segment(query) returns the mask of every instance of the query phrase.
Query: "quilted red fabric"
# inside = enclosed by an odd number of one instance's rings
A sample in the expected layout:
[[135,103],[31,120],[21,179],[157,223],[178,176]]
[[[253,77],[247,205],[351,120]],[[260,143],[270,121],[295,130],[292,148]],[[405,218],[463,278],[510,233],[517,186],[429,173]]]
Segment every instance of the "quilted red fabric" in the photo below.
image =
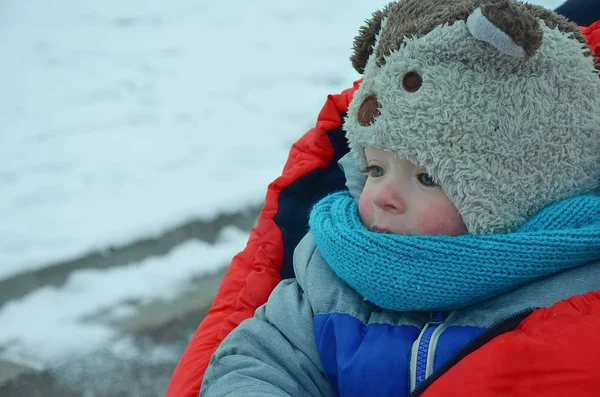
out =
[[498,397],[528,397],[533,396],[556,397],[568,396],[589,397],[600,395],[600,378],[598,374],[600,351],[600,292],[591,293],[562,301],[549,308],[539,309],[526,318],[516,329],[495,338],[463,359],[437,380],[423,393],[420,397],[450,397],[475,396]]
[[600,58],[600,19],[588,27],[579,27],[580,31],[585,35],[588,41],[589,46],[596,57]]
[[354,92],[360,83],[356,82],[353,87],[338,94],[329,96],[318,117],[315,127],[310,130],[293,145],[281,176],[269,185],[264,206],[259,215],[257,225],[251,232],[249,240],[244,250],[234,257],[217,293],[211,308],[195,333],[175,370],[166,394],[167,397],[197,397],[204,373],[211,357],[223,339],[244,320],[253,316],[256,309],[267,301],[270,294],[281,278],[281,267],[284,255],[281,231],[275,219],[279,209],[279,195],[297,180],[315,169],[327,167],[334,158],[334,149],[326,132],[338,128],[343,123],[341,114],[346,113]]
[[[518,329],[495,339],[460,362],[425,391],[424,397],[457,395],[516,396],[536,395],[539,390],[544,390],[544,396],[575,395],[579,396],[598,395],[600,388],[600,377],[595,377],[596,364],[594,358],[600,357],[600,344],[595,330],[600,329],[600,303],[598,294],[588,294],[556,305],[552,308],[537,311],[523,322]],[[354,93],[361,82],[356,82],[353,87],[338,94],[329,96],[318,117],[317,124],[293,145],[281,176],[269,185],[264,206],[244,250],[234,257],[207,315],[195,333],[176,368],[166,394],[167,397],[196,397],[211,356],[225,337],[244,320],[252,316],[257,307],[265,303],[268,297],[281,278],[281,267],[284,255],[281,231],[276,221],[279,208],[279,196],[297,180],[316,169],[327,167],[333,159],[334,151],[327,132],[339,127],[342,123],[341,114],[345,113]],[[600,20],[588,27],[580,27],[594,53],[600,58]],[[567,379],[560,374],[581,369],[581,362],[588,362],[589,371]],[[547,321],[552,317],[560,316],[561,321]],[[523,358],[515,361],[515,355]]]

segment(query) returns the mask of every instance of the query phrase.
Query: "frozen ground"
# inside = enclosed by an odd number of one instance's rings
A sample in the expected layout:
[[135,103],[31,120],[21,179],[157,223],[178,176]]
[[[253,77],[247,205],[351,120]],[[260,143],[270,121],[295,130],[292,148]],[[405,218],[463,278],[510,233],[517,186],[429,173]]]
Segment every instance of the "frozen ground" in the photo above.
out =
[[[208,3],[190,0],[158,1],[82,1],[40,2],[32,0],[6,0],[0,4],[0,93],[0,271],[0,281],[92,252],[154,236],[191,219],[209,220],[223,213],[234,213],[262,201],[267,184],[280,172],[290,146],[311,125],[327,94],[347,87],[356,77],[347,60],[354,32],[375,5],[359,1],[299,2],[223,0]],[[0,306],[0,347],[40,359],[94,345],[112,333],[106,328],[77,327],[78,318],[114,305],[115,315],[130,315],[118,303],[130,300],[161,299],[167,289],[172,295],[185,284],[185,280],[215,266],[214,256],[222,267],[244,245],[245,237],[236,237],[218,254],[207,253],[208,246],[191,243],[168,255],[116,269],[76,271],[62,287],[43,286],[26,296]]]
[[[202,275],[215,272],[225,264],[245,245],[247,234],[236,229],[227,229],[217,243],[213,245],[198,241],[190,241],[179,246],[162,258],[151,257],[141,262],[102,270],[96,269],[82,269],[72,273],[64,285],[58,287],[42,286],[21,299],[7,302],[0,311],[0,347],[0,357],[42,368],[57,358],[76,354],[92,352],[118,335],[110,323],[121,318],[135,316],[137,307],[155,301],[173,301],[187,286],[189,281]],[[94,317],[101,317],[103,322],[93,321]]]
[[[236,213],[261,203],[268,183],[279,174],[290,146],[313,123],[326,95],[348,87],[358,77],[347,60],[356,30],[370,13],[388,1],[347,0],[259,1],[135,0],[62,0],[54,3],[31,0],[2,0],[0,8],[0,281],[9,282],[19,276],[113,247],[127,246],[142,239],[155,237],[190,220],[210,221],[221,214]],[[165,255],[105,269],[78,269],[59,286],[40,285],[25,296],[0,304],[0,357],[42,368],[67,355],[83,355],[119,337],[113,328],[88,321],[96,313],[116,317],[135,316],[137,308],[128,303],[171,299],[188,286],[187,281],[226,264],[245,244],[246,233],[229,228],[215,245],[188,241]],[[563,2],[547,0],[544,4],[552,8]]]
[[0,135],[0,279],[111,245],[128,243],[142,236],[157,234],[190,218],[211,218],[222,212],[233,212],[262,200],[267,183],[279,173],[290,145],[312,123],[327,94],[346,87],[356,77],[347,59],[355,29],[376,4],[358,1],[299,2],[222,0],[208,3],[190,0],[158,1],[98,1],[64,0],[58,3],[29,0],[4,0],[0,7],[0,47],[3,51],[0,66],[0,121],[3,129]]

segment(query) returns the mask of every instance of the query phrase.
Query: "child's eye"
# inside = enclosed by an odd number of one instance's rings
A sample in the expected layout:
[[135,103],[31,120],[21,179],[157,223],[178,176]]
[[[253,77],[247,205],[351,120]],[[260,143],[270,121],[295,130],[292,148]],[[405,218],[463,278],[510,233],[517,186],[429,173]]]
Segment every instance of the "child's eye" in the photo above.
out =
[[371,166],[367,166],[363,171],[363,173],[367,174],[371,177],[376,178],[381,177],[385,174],[382,168],[378,166],[372,165]]
[[434,187],[439,186],[429,174],[422,172],[424,173],[419,173],[416,177],[419,182],[424,186],[429,187]]

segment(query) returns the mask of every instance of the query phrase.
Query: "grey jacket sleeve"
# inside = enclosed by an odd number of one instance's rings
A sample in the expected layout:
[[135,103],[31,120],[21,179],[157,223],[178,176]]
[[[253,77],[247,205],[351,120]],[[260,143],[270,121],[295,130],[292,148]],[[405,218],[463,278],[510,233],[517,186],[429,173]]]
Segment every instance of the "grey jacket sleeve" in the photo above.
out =
[[316,345],[313,326],[313,310],[302,288],[296,280],[287,280],[281,282],[273,291],[267,303],[257,310],[254,317],[243,322],[224,340],[212,358],[205,375],[200,394],[201,397],[231,396],[335,396],[334,392],[324,373]]

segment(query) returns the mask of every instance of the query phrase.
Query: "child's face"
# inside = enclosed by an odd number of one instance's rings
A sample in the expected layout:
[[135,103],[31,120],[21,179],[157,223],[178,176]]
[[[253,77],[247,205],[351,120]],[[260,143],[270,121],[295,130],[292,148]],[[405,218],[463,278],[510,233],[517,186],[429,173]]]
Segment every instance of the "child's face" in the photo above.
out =
[[367,168],[368,178],[359,200],[359,211],[361,220],[365,226],[372,230],[407,235],[443,235],[456,236],[466,233],[466,228],[457,210],[442,190],[429,176],[423,168],[384,150],[368,147],[365,150],[368,167]]

